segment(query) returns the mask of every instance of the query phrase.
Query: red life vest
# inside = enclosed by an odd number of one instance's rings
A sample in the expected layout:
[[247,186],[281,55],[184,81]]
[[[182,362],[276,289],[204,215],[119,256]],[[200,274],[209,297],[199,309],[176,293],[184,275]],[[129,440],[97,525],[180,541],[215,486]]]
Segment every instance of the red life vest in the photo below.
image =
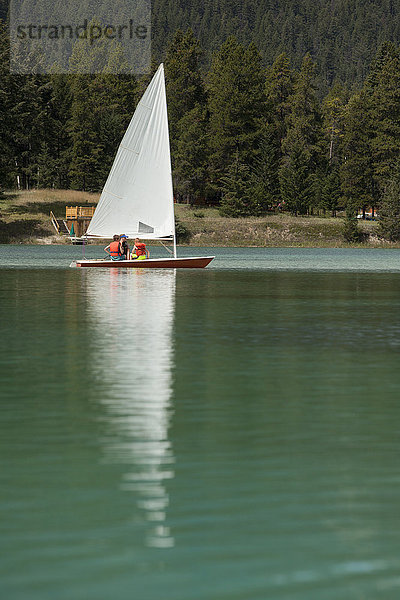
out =
[[143,243],[139,243],[135,245],[135,252],[137,256],[145,255],[146,253],[146,245]]
[[121,256],[120,248],[120,244],[119,241],[115,241],[111,242],[109,249],[110,254],[112,257],[116,257]]

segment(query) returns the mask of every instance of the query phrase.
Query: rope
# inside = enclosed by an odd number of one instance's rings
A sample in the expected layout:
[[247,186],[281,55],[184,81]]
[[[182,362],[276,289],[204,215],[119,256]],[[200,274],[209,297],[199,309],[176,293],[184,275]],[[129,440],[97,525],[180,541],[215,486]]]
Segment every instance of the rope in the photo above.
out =
[[162,241],[163,240],[159,240],[160,244],[171,254],[173,254],[173,251],[165,245]]

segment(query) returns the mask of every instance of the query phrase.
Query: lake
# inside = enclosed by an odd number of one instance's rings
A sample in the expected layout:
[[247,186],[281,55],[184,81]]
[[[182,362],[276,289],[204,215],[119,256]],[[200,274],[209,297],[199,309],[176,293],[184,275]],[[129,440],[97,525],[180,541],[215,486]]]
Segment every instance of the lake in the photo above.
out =
[[[206,270],[144,270],[70,269],[69,262],[82,256],[82,248],[70,246],[0,246],[1,349],[0,360],[2,560],[0,564],[0,596],[8,600],[293,600],[397,600],[400,593],[400,471],[400,250],[181,248],[178,255],[215,254],[216,258]],[[102,256],[101,248],[88,245],[85,256]]]

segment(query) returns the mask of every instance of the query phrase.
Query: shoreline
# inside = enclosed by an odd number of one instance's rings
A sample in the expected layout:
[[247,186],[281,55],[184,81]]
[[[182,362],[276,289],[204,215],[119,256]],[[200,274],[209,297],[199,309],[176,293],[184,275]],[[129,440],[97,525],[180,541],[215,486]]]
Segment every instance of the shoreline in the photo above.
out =
[[[183,247],[194,247],[291,248],[400,248],[400,242],[391,242],[384,240],[377,235],[377,221],[358,221],[359,229],[366,234],[366,241],[358,243],[347,243],[343,238],[343,216],[332,217],[324,215],[302,216],[293,216],[287,213],[270,213],[260,217],[246,217],[236,218],[220,216],[216,208],[175,204],[175,213],[178,220],[177,233],[177,245]],[[50,210],[61,220],[65,214],[65,207],[73,205],[96,205],[100,194],[67,190],[44,190],[6,192],[0,201],[0,244],[57,245],[72,245],[68,237],[56,234],[50,219]]]

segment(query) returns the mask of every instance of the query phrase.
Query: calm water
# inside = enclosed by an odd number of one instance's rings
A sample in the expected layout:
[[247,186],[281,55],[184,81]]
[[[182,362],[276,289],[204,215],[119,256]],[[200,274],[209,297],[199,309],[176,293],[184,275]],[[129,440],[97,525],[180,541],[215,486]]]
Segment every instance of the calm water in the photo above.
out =
[[[170,272],[69,269],[69,262],[83,253],[80,247],[0,247],[1,346],[0,351],[1,538],[0,597],[9,600],[321,600],[398,599],[400,595],[400,432],[400,250],[203,249],[201,253],[218,255],[207,270]],[[98,248],[88,247],[87,256],[102,255]],[[180,255],[199,253],[182,248]]]

